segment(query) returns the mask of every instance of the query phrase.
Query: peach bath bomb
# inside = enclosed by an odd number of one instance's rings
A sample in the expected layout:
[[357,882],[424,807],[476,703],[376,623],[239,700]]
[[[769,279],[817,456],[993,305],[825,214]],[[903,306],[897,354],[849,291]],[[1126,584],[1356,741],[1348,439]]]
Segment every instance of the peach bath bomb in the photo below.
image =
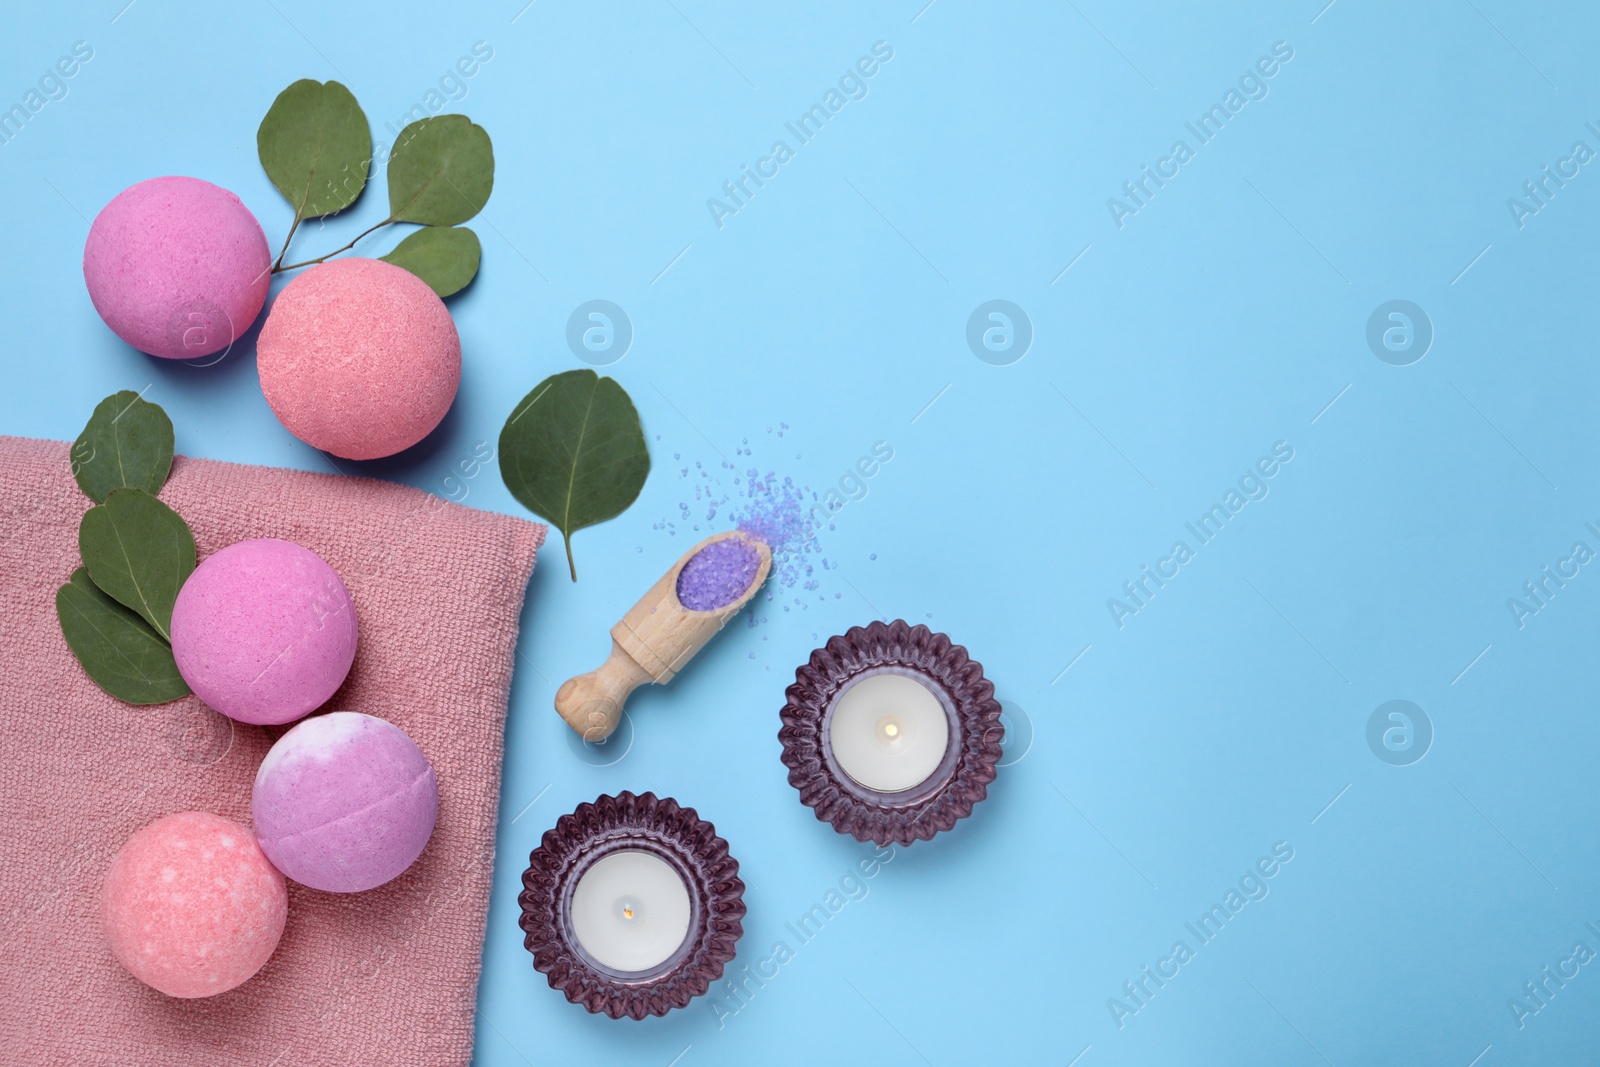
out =
[[309,549],[285,540],[265,538],[238,542],[205,558],[185,582],[174,605],[171,628],[172,649],[180,675],[206,705],[240,722],[279,725],[301,717],[325,703],[343,683],[353,663],[358,638],[354,600],[332,567]]
[[235,194],[205,181],[186,177],[159,177],[136,184],[115,197],[93,221],[85,247],[83,269],[89,295],[99,315],[117,336],[137,349],[162,358],[191,359],[224,351],[251,326],[263,306],[269,287],[271,259],[263,229]]
[[378,260],[350,257],[313,266],[290,283],[277,297],[259,336],[257,362],[263,394],[279,420],[292,434],[314,447],[345,459],[366,460],[392,455],[419,442],[439,424],[456,396],[462,367],[460,342],[454,323],[442,300],[419,277],[400,267]]
[[101,898],[102,927],[115,957],[136,979],[172,997],[194,998],[220,994],[245,982],[264,965],[277,946],[286,923],[287,895],[284,878],[267,860],[247,827],[205,812],[184,812],[160,819],[135,833],[118,852],[103,883]]
[[381,718],[354,712],[333,712],[300,722],[274,744],[260,766],[253,789],[252,810],[255,829],[263,851],[282,874],[310,888],[334,892],[356,892],[374,888],[402,874],[422,852],[434,828],[438,806],[438,781],[426,757],[403,730]]

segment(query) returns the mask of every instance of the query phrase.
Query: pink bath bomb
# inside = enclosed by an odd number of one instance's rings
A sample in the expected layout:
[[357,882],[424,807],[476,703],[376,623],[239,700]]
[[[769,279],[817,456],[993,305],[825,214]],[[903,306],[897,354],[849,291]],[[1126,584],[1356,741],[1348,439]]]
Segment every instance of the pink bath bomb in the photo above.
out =
[[235,720],[258,724],[281,724],[301,717],[325,703],[346,679],[356,652],[357,624],[353,600],[335,570],[310,549],[288,541],[266,538],[238,542],[207,557],[188,578],[176,599],[171,626],[172,650],[181,675],[201,701]]
[[136,979],[168,995],[181,998],[209,997],[236,987],[256,973],[274,952],[285,926],[288,900],[284,878],[266,859],[249,829],[222,817],[202,812],[184,812],[161,819],[136,832],[117,853],[103,884],[101,898],[102,925],[113,955]]
[[428,285],[411,272],[380,260],[356,258],[335,260],[311,268],[291,282],[276,299],[259,336],[257,361],[263,393],[275,414],[290,432],[314,447],[343,458],[362,460],[392,455],[417,443],[439,424],[456,396],[462,367],[459,337],[447,308]]
[[90,297],[101,318],[123,341],[149,354],[170,359],[193,359],[225,350],[251,326],[264,304],[270,280],[270,252],[260,224],[234,193],[205,181],[186,177],[160,177],[141,182],[120,193],[95,217],[86,243],[82,268]]
[[383,719],[355,712],[332,712],[299,723],[275,743],[262,762],[254,784],[252,810],[254,824],[263,852],[284,875],[308,887],[333,892],[357,892],[376,887],[398,876],[419,857],[434,828],[438,806],[438,782],[426,757],[404,731]]

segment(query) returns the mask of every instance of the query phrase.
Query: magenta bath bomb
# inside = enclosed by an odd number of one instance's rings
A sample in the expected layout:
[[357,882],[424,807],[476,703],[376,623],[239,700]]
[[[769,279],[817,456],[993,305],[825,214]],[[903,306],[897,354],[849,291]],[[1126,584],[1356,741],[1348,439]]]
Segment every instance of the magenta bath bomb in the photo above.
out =
[[277,297],[259,336],[257,361],[263,393],[276,416],[291,433],[314,447],[343,458],[362,460],[389,456],[417,443],[437,426],[456,397],[462,366],[459,337],[447,308],[427,284],[407,270],[375,259],[338,259],[311,268],[291,282]]
[[354,601],[334,569],[311,550],[289,541],[267,538],[238,542],[207,557],[188,578],[176,599],[171,626],[172,649],[180,674],[203,703],[236,720],[256,724],[281,724],[301,717],[325,703],[342,684],[352,665],[358,641]]
[[356,892],[374,888],[398,876],[419,857],[434,828],[438,806],[438,782],[426,757],[404,731],[383,719],[355,712],[334,712],[300,722],[274,744],[260,766],[253,789],[253,821],[263,852],[284,875],[311,888],[333,892]]
[[236,987],[256,973],[274,952],[285,926],[288,900],[284,878],[266,859],[249,829],[222,817],[202,812],[184,812],[161,819],[136,832],[116,854],[101,890],[102,925],[113,955],[136,979],[172,997],[187,998],[211,996]]
[[85,247],[83,269],[89,295],[99,315],[119,338],[146,353],[169,359],[199,358],[225,350],[251,326],[264,304],[270,280],[270,252],[260,224],[235,194],[210,183],[188,177],[158,177],[132,186],[113,199],[93,221]]

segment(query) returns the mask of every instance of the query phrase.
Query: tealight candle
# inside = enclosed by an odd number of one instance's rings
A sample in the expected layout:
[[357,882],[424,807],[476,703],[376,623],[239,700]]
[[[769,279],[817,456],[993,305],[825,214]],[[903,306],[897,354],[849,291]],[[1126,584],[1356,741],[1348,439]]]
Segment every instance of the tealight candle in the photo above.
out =
[[884,793],[902,792],[920,784],[937,770],[949,747],[951,708],[920,676],[892,668],[858,675],[841,690],[829,718],[829,739],[834,757],[846,775],[867,788]]
[[789,769],[789,780],[818,818],[859,840],[907,845],[951,828],[985,797],[1002,754],[1001,709],[979,665],[945,635],[900,620],[857,627],[831,639],[797,670],[781,714],[782,761]]
[[536,970],[546,975],[552,987],[591,1012],[636,1019],[663,1015],[706,992],[734,955],[745,911],[737,864],[712,825],[672,799],[624,792],[581,805],[545,833],[524,874],[520,924]]
[[607,854],[592,864],[577,880],[570,901],[569,920],[579,947],[602,966],[623,974],[643,974],[668,962],[685,942],[692,912],[688,887],[681,876],[664,859],[643,850],[624,850]]

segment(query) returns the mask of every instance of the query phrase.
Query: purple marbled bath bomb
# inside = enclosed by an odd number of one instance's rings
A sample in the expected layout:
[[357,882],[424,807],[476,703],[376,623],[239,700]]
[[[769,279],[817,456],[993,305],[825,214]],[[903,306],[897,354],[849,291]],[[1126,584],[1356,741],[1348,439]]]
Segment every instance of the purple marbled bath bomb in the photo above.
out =
[[263,761],[255,780],[252,802],[254,828],[263,851],[282,874],[310,888],[333,892],[359,892],[384,884],[405,871],[422,852],[435,826],[438,804],[437,779],[426,757],[404,731],[385,720],[356,712],[334,712],[302,721],[276,742]]
[[189,177],[158,177],[127,188],[102,209],[91,226],[84,253],[83,271],[90,298],[105,323],[125,342],[149,354],[168,359],[192,359],[223,351],[251,326],[263,306],[269,288],[271,257],[264,232],[255,217],[232,192],[207,182]]
[[266,538],[238,542],[207,557],[184,583],[174,607],[171,630],[173,652],[181,675],[202,702],[240,722],[278,725],[302,717],[326,702],[345,680],[354,659],[357,637],[355,605],[337,573],[313,551],[288,541]]
[[698,611],[715,610],[735,601],[749,589],[761,565],[761,556],[755,547],[742,537],[730,537],[708,545],[693,556],[680,570],[677,585],[678,600],[688,609]]

